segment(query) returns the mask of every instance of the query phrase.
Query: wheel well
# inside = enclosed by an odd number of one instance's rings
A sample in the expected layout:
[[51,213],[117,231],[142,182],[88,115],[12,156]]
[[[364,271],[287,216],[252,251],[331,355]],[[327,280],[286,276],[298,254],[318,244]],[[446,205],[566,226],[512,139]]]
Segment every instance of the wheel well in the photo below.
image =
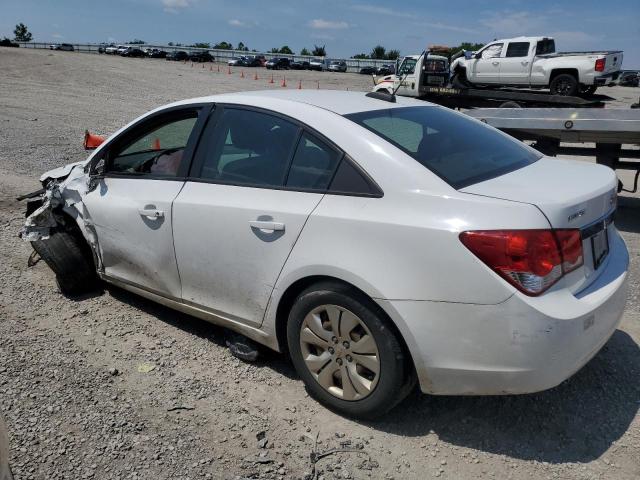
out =
[[563,74],[567,74],[571,75],[575,77],[576,81],[579,81],[579,77],[577,69],[554,69],[556,70],[552,70],[550,77],[550,84],[558,75]]
[[393,321],[381,307],[368,295],[363,291],[350,283],[334,277],[319,275],[306,277],[298,280],[288,287],[280,299],[276,312],[276,332],[278,344],[282,353],[289,355],[287,341],[287,324],[289,313],[296,299],[300,293],[313,285],[328,281],[341,284],[349,288],[354,290],[371,302],[373,307],[380,316],[386,319],[390,327],[395,333],[405,352],[414,375],[415,375],[415,365],[409,349],[400,331]]

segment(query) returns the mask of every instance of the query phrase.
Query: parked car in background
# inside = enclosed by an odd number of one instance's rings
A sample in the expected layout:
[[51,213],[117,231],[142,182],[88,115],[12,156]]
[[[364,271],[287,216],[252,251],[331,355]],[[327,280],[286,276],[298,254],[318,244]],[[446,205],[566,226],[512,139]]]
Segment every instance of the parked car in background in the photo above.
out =
[[346,61],[342,60],[335,60],[330,62],[329,67],[328,65],[327,70],[334,72],[346,72],[347,70],[347,65]]
[[372,75],[377,73],[377,68],[374,66],[365,66],[360,69],[359,73],[362,74]]
[[197,62],[210,62],[214,61],[214,57],[207,51],[196,51],[198,52],[193,52],[189,53],[188,58],[190,61]]
[[391,75],[395,74],[395,64],[382,64],[376,71],[376,75],[382,76],[387,75]]
[[267,61],[265,65],[266,68],[275,70],[284,69],[290,69],[290,59],[285,57],[276,57]]
[[147,52],[148,57],[151,58],[166,58],[167,54],[167,52],[166,51],[155,48],[154,48]]
[[290,63],[290,67],[291,69],[300,70],[309,70],[310,68],[310,62],[308,61],[304,61],[300,60],[298,61],[294,61]]
[[227,62],[228,65],[231,66],[240,66],[243,64],[243,60],[242,57],[231,57]]
[[13,480],[13,476],[9,464],[9,439],[6,427],[4,420],[0,416],[0,480]]
[[260,65],[258,66],[264,67],[267,61],[265,56],[263,55],[257,55],[253,56],[260,62]]
[[142,58],[146,57],[146,56],[145,52],[141,49],[136,47],[128,47],[127,49],[123,51],[120,55],[124,57],[129,57]]
[[326,60],[322,59],[312,59],[314,60],[310,60],[310,70],[318,71],[322,71],[326,70],[327,65]]
[[[380,416],[406,397],[418,383],[423,392],[442,395],[502,395],[531,393],[551,388],[573,375],[602,348],[621,322],[629,286],[629,253],[615,223],[617,180],[614,170],[598,164],[546,157],[529,146],[465,114],[402,96],[392,101],[360,92],[304,90],[270,91],[226,94],[187,100],[153,110],[106,140],[85,160],[41,175],[43,191],[30,194],[22,235],[53,271],[63,293],[88,293],[103,280],[164,305],[229,328],[271,348],[286,352],[311,395],[338,412],[357,417]],[[592,386],[578,381],[571,387],[586,390]]]
[[1,40],[0,41],[0,46],[5,47],[18,47],[21,46],[17,43],[13,42],[8,38],[7,39],[6,37]]
[[634,87],[638,87],[640,83],[640,74],[636,71],[626,71],[621,73],[620,77],[616,83],[617,85],[622,86]]
[[115,53],[119,55],[120,55],[129,48],[131,46],[119,45],[116,50]]
[[123,47],[122,45],[116,45],[112,44],[105,48],[105,53],[108,54],[116,54],[118,50],[119,49]]
[[255,56],[243,56],[242,59],[242,65],[248,67],[261,67],[262,65],[262,60]]
[[518,37],[507,39],[496,40],[486,45],[476,52],[466,52],[451,62],[452,85],[462,88],[472,86],[497,87],[507,86],[529,88],[548,88],[553,95],[573,96],[579,94],[589,95],[594,93],[598,87],[611,83],[619,77],[623,59],[623,51],[556,52],[554,39],[549,37]]
[[55,45],[55,46],[54,50],[65,51],[75,51],[75,49],[73,45],[68,43],[63,43],[61,44]]
[[113,46],[113,44],[100,43],[98,47],[98,53],[101,54],[105,54],[108,47]]
[[166,60],[171,61],[183,61],[188,59],[188,53],[185,51],[180,50],[176,51],[172,51],[166,55]]

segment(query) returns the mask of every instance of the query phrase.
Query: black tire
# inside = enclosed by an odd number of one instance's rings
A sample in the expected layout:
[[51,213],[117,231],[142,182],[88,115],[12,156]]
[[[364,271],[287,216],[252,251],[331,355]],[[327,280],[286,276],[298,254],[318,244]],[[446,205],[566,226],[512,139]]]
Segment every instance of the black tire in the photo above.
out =
[[67,296],[75,296],[90,292],[96,289],[99,282],[90,248],[84,240],[79,238],[80,232],[71,232],[64,230],[54,230],[48,239],[31,242],[34,249],[47,264],[56,275],[56,282],[61,292]]
[[579,94],[583,96],[589,96],[593,95],[596,91],[598,87],[595,85],[580,85],[579,88]]
[[522,106],[518,103],[514,101],[506,101],[499,105],[499,108],[522,108]]
[[555,95],[566,96],[574,96],[578,91],[578,82],[574,75],[566,74],[559,74],[551,81],[550,86],[550,90],[551,94]]
[[454,88],[463,89],[469,88],[470,84],[466,78],[466,77],[465,73],[461,72],[456,72],[453,76],[451,80],[451,83]]
[[[297,298],[289,314],[287,326],[287,343],[292,362],[311,395],[322,404],[337,412],[351,417],[369,419],[383,415],[404,399],[415,385],[415,375],[410,358],[396,332],[378,306],[355,289],[337,282],[323,282],[306,289]],[[349,401],[334,396],[321,386],[305,364],[300,343],[300,335],[302,323],[309,312],[322,305],[334,305],[347,309],[358,317],[366,325],[374,339],[378,350],[380,370],[376,385],[370,393],[362,399]]]

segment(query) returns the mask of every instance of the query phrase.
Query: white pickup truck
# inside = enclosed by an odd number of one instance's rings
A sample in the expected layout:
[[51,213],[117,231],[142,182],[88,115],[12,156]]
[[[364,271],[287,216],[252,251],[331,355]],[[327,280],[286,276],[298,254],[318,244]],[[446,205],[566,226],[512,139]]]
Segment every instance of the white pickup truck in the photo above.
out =
[[549,88],[552,94],[572,96],[578,94],[593,94],[598,86],[606,85],[616,80],[620,73],[623,57],[623,51],[563,52],[556,52],[554,39],[549,37],[518,37],[509,39],[495,40],[476,52],[465,52],[451,62],[452,84],[459,87],[480,86],[511,86],[531,88]]

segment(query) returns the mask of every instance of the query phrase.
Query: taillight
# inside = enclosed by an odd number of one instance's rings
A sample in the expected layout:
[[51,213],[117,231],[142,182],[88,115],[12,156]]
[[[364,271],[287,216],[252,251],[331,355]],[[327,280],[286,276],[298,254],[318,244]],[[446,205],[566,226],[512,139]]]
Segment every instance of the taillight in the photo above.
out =
[[540,295],[566,274],[582,265],[583,261],[582,243],[579,230],[494,230],[490,231],[469,231],[460,233],[460,239],[465,246],[481,260],[506,280],[527,295]]
[[601,59],[596,59],[595,64],[595,71],[601,72],[605,70],[605,66],[606,60],[605,58],[599,58]]

